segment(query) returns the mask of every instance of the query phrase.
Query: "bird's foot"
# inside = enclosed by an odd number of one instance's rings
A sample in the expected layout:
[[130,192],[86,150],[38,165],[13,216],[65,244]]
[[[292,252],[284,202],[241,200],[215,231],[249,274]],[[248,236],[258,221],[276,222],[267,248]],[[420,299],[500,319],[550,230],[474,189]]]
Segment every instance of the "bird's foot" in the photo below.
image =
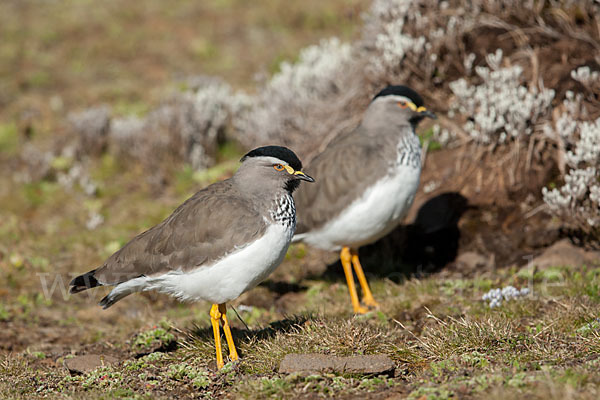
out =
[[354,308],[354,313],[357,314],[365,314],[369,312],[369,309],[363,306],[359,305],[359,306],[352,307]]
[[229,357],[231,361],[237,361],[239,358],[234,342],[229,324],[226,313],[227,311],[225,303],[218,305],[218,309],[220,313],[220,319],[223,324],[223,328],[226,338],[227,343],[229,348]]
[[216,360],[217,368],[220,369],[224,366],[224,361],[223,361],[221,341],[220,332],[219,322],[222,316],[218,304],[213,304],[210,311],[211,324],[212,324],[215,343],[216,355]]
[[371,296],[365,296],[363,299],[363,303],[368,307],[370,308],[377,309],[380,307],[379,303]]

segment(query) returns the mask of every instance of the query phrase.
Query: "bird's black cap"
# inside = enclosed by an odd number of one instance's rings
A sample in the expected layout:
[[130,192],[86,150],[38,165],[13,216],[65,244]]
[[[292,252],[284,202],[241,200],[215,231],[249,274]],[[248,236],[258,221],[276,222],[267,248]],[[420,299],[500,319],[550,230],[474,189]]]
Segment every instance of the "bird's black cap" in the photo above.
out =
[[246,159],[252,157],[274,157],[286,162],[295,170],[299,172],[302,168],[302,164],[301,162],[294,152],[287,148],[282,146],[276,146],[272,145],[270,146],[265,146],[257,148],[247,153],[241,160],[242,162]]
[[374,100],[379,97],[393,95],[403,96],[410,99],[418,108],[424,105],[423,99],[417,92],[410,88],[406,86],[400,85],[390,85],[384,89],[379,92],[373,99]]

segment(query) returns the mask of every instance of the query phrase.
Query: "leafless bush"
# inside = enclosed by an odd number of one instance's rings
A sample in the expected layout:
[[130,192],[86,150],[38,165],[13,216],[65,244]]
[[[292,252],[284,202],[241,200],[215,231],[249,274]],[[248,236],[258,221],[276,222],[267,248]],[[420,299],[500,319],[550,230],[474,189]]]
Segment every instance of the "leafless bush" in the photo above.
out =
[[14,179],[24,183],[28,183],[41,180],[49,175],[51,171],[51,164],[53,157],[52,152],[44,151],[40,149],[32,143],[26,143],[20,153],[20,159],[22,166],[14,175]]
[[110,122],[110,109],[106,106],[101,106],[88,109],[78,113],[72,113],[67,117],[72,126],[73,131],[77,134],[79,142],[78,148],[82,153],[90,155],[99,155],[105,150],[107,143],[107,139]]
[[[537,35],[543,39],[577,38],[587,43],[595,42],[589,33],[579,29],[575,21],[557,18],[562,5],[554,3],[545,8],[537,1],[520,2],[512,0],[495,1],[375,0],[366,15],[361,40],[351,44],[344,44],[334,39],[305,49],[295,65],[284,63],[281,70],[252,97],[249,107],[234,121],[240,141],[247,147],[274,141],[291,146],[303,153],[306,148],[318,149],[339,133],[356,124],[371,95],[389,83],[404,83],[414,87],[437,109],[460,108],[476,120],[460,132],[481,142],[501,143],[522,134],[526,137],[532,133],[538,120],[548,113],[554,92],[543,87],[543,78],[524,71],[529,65],[523,54],[505,59],[505,68],[501,68],[501,56],[497,66],[481,67],[483,60],[493,61],[493,53],[490,48],[476,47],[480,32],[488,32],[489,37],[495,37],[503,31],[514,41],[514,48],[521,48],[531,36]],[[464,78],[453,86],[460,92],[455,99],[448,95],[450,77]],[[439,130],[447,142],[457,124],[452,124]],[[582,11],[586,16],[595,16],[593,8],[583,4]],[[491,95],[492,104],[487,104],[484,96]],[[478,105],[470,97],[480,95]],[[463,102],[460,107],[453,102]]]
[[233,93],[229,86],[219,81],[204,79],[197,89],[173,96],[143,118],[133,117],[116,118],[111,121],[108,137],[109,145],[112,151],[124,157],[129,157],[154,166],[159,166],[166,161],[187,162],[195,169],[207,168],[214,164],[219,138],[223,135],[232,115],[239,112],[246,102],[246,96]]
[[518,65],[502,67],[502,51],[500,49],[486,57],[489,67],[478,66],[474,69],[482,82],[477,85],[471,85],[463,78],[450,83],[450,88],[456,97],[450,107],[451,113],[460,115],[468,119],[462,127],[474,141],[485,144],[502,144],[508,141],[517,140],[532,134],[536,123],[548,115],[554,95],[554,90],[544,88],[542,81],[525,85],[523,74],[523,68]]
[[412,84],[420,90],[431,85],[435,70],[445,73],[452,64],[444,54],[460,52],[462,43],[460,37],[472,27],[475,14],[469,16],[462,7],[451,9],[449,2],[441,2],[430,0],[411,0],[407,1],[397,0],[374,0],[366,19],[361,47],[365,54],[366,68],[373,82],[395,82],[422,81],[421,85]]
[[[600,225],[600,118],[590,120],[589,112],[583,103],[584,94],[580,93],[567,92],[566,97],[554,120],[545,126],[545,133],[556,140],[558,144],[560,165],[564,180],[564,184],[557,188],[550,189],[544,188],[542,193],[546,203],[552,211],[570,225],[581,230],[585,233],[595,235],[599,240]],[[594,88],[600,86],[600,77],[598,72],[591,72],[588,66],[573,71],[572,77],[581,83],[587,88]]]
[[345,121],[349,116],[342,111],[354,100],[353,96],[360,94],[360,77],[357,78],[356,64],[354,51],[351,45],[343,43],[336,39],[329,39],[301,51],[298,62],[294,64],[286,62],[282,63],[281,70],[268,81],[251,100],[250,104],[237,118],[234,122],[239,141],[247,147],[270,143],[278,143],[290,146],[302,154],[315,145],[327,140],[346,127]]

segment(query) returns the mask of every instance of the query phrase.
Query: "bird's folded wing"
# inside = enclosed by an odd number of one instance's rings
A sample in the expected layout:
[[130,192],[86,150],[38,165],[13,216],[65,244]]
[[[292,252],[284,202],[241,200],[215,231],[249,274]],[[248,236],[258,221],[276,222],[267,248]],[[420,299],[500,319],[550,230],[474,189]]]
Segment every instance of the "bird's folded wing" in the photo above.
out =
[[236,193],[229,181],[223,181],[200,191],[180,206],[164,221],[133,239],[106,261],[103,266],[97,269],[94,275],[102,284],[115,284],[141,276],[157,276],[172,271],[187,271],[213,263],[228,254],[258,239],[266,229],[266,223],[260,214],[254,209],[249,201]]
[[385,174],[388,167],[386,154],[382,154],[396,149],[387,149],[379,143],[374,142],[378,139],[361,136],[359,131],[352,136],[333,143],[322,153],[313,160],[306,170],[308,174],[315,177],[315,183],[305,186],[298,191],[295,197],[298,220],[296,233],[303,233],[320,227],[340,213],[364,192],[364,190]]

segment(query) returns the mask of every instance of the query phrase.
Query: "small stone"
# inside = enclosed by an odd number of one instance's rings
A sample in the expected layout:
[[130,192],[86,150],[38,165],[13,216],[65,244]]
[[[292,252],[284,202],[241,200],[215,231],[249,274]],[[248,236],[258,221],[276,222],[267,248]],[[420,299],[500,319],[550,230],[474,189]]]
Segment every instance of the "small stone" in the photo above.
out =
[[64,365],[69,371],[72,375],[78,375],[83,374],[90,371],[102,366],[106,366],[115,364],[119,361],[115,357],[104,355],[90,354],[86,354],[88,355],[83,355],[64,360]]
[[387,356],[383,355],[368,355],[341,357],[329,355],[317,354],[287,354],[281,362],[279,370],[280,373],[308,372],[331,373],[379,374],[389,374],[393,373],[395,366],[394,362]]

